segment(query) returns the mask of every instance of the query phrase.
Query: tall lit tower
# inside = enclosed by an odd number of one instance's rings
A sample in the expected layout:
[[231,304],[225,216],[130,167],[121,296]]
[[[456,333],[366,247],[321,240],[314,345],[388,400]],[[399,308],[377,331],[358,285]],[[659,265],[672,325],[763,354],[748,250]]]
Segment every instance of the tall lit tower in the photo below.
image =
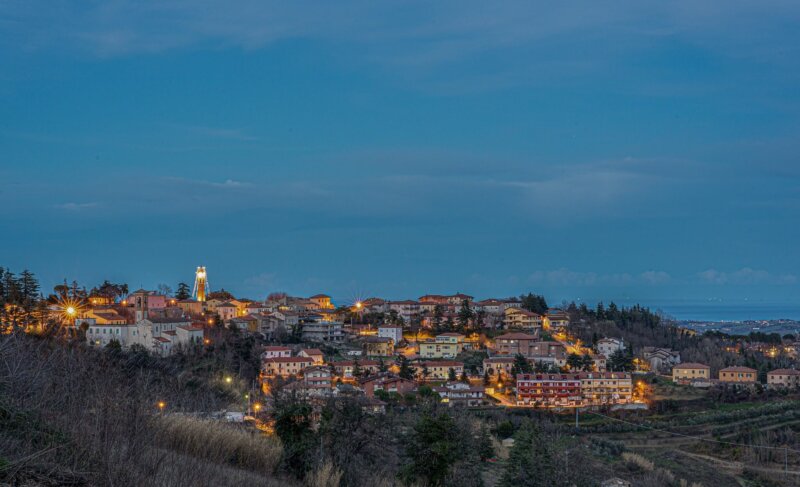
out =
[[206,270],[204,266],[197,267],[195,281],[194,286],[193,295],[197,301],[202,302],[206,302],[207,284],[207,275]]

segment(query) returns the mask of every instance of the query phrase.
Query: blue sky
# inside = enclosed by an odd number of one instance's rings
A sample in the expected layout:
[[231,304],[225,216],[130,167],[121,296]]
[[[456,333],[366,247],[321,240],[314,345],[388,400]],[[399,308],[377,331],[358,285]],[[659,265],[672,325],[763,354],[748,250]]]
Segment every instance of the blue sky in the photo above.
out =
[[601,7],[594,2],[403,2],[133,1],[108,2],[11,1],[0,4],[0,239],[0,265],[34,270],[48,286],[65,277],[89,285],[106,278],[149,287],[191,279],[194,266],[208,265],[211,285],[256,298],[278,289],[302,295],[325,291],[343,300],[370,295],[412,297],[424,292],[468,292],[483,297],[538,291],[553,299],[627,299],[649,301],[708,299],[797,302],[800,261],[795,250],[800,232],[800,136],[800,6],[795,2],[669,2],[623,1]]

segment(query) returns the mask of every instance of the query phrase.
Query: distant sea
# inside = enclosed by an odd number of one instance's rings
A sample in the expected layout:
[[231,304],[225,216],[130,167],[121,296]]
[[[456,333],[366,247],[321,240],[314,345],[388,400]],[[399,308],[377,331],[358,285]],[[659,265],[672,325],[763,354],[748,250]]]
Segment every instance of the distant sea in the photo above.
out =
[[637,301],[631,300],[617,300],[617,305],[630,306],[638,303],[653,310],[659,310],[676,319],[680,320],[726,322],[756,320],[772,320],[787,319],[800,321],[800,303],[780,303],[760,301],[732,300],[649,300],[645,298]]
[[755,302],[751,303],[745,302],[728,302],[711,301],[707,302],[663,302],[641,303],[653,309],[659,309],[668,315],[680,320],[707,321],[719,321],[777,320],[781,319],[800,320],[800,304],[790,304]]

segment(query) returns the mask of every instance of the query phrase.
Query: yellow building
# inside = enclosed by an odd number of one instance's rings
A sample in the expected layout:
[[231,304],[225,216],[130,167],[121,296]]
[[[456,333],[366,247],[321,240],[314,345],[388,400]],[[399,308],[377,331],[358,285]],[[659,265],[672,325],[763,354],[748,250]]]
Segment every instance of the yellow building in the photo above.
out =
[[372,336],[366,338],[364,342],[364,348],[367,356],[391,356],[394,352],[394,343],[392,339],[383,337]]
[[426,380],[448,380],[451,368],[458,378],[463,372],[463,363],[454,361],[430,361],[421,363],[416,367],[418,379]]
[[442,333],[431,340],[427,340],[419,344],[420,349],[419,354],[421,358],[453,358],[463,351],[465,336],[457,333]]
[[109,307],[104,308],[97,308],[89,310],[84,314],[84,318],[95,320],[95,324],[102,325],[111,325],[126,324],[127,320],[125,316],[120,315],[117,311]]
[[197,316],[203,314],[203,303],[199,301],[192,299],[187,299],[183,300],[178,300],[175,304],[185,312],[183,313],[193,316]]
[[684,382],[689,382],[696,379],[701,379],[708,380],[710,377],[710,368],[708,365],[697,363],[683,363],[674,366],[672,371],[673,381],[677,383]]
[[719,370],[719,382],[736,383],[755,383],[757,380],[757,371],[747,367],[735,366]]
[[542,328],[543,322],[542,316],[534,312],[519,308],[507,308],[504,313],[504,322],[508,328],[527,330],[537,330]]
[[331,297],[327,295],[323,294],[318,294],[313,296],[308,299],[316,305],[318,309],[334,309],[334,305],[332,304]]
[[562,311],[558,310],[552,310],[542,317],[543,329],[548,330],[562,330],[566,328],[569,324],[569,315]]
[[615,372],[592,372],[576,374],[576,376],[581,382],[581,392],[585,405],[602,405],[625,404],[632,402],[633,390],[632,378],[629,373]]

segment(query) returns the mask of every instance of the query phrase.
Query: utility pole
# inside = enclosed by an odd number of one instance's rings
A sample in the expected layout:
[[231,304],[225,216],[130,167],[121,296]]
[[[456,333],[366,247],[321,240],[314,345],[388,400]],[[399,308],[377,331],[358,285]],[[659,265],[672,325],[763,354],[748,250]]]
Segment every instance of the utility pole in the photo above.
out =
[[784,469],[785,475],[789,476],[788,475],[788,448],[786,447],[784,447],[784,461],[785,459]]
[[579,407],[576,407],[575,410],[576,413],[575,418],[575,429],[578,430],[579,428]]

